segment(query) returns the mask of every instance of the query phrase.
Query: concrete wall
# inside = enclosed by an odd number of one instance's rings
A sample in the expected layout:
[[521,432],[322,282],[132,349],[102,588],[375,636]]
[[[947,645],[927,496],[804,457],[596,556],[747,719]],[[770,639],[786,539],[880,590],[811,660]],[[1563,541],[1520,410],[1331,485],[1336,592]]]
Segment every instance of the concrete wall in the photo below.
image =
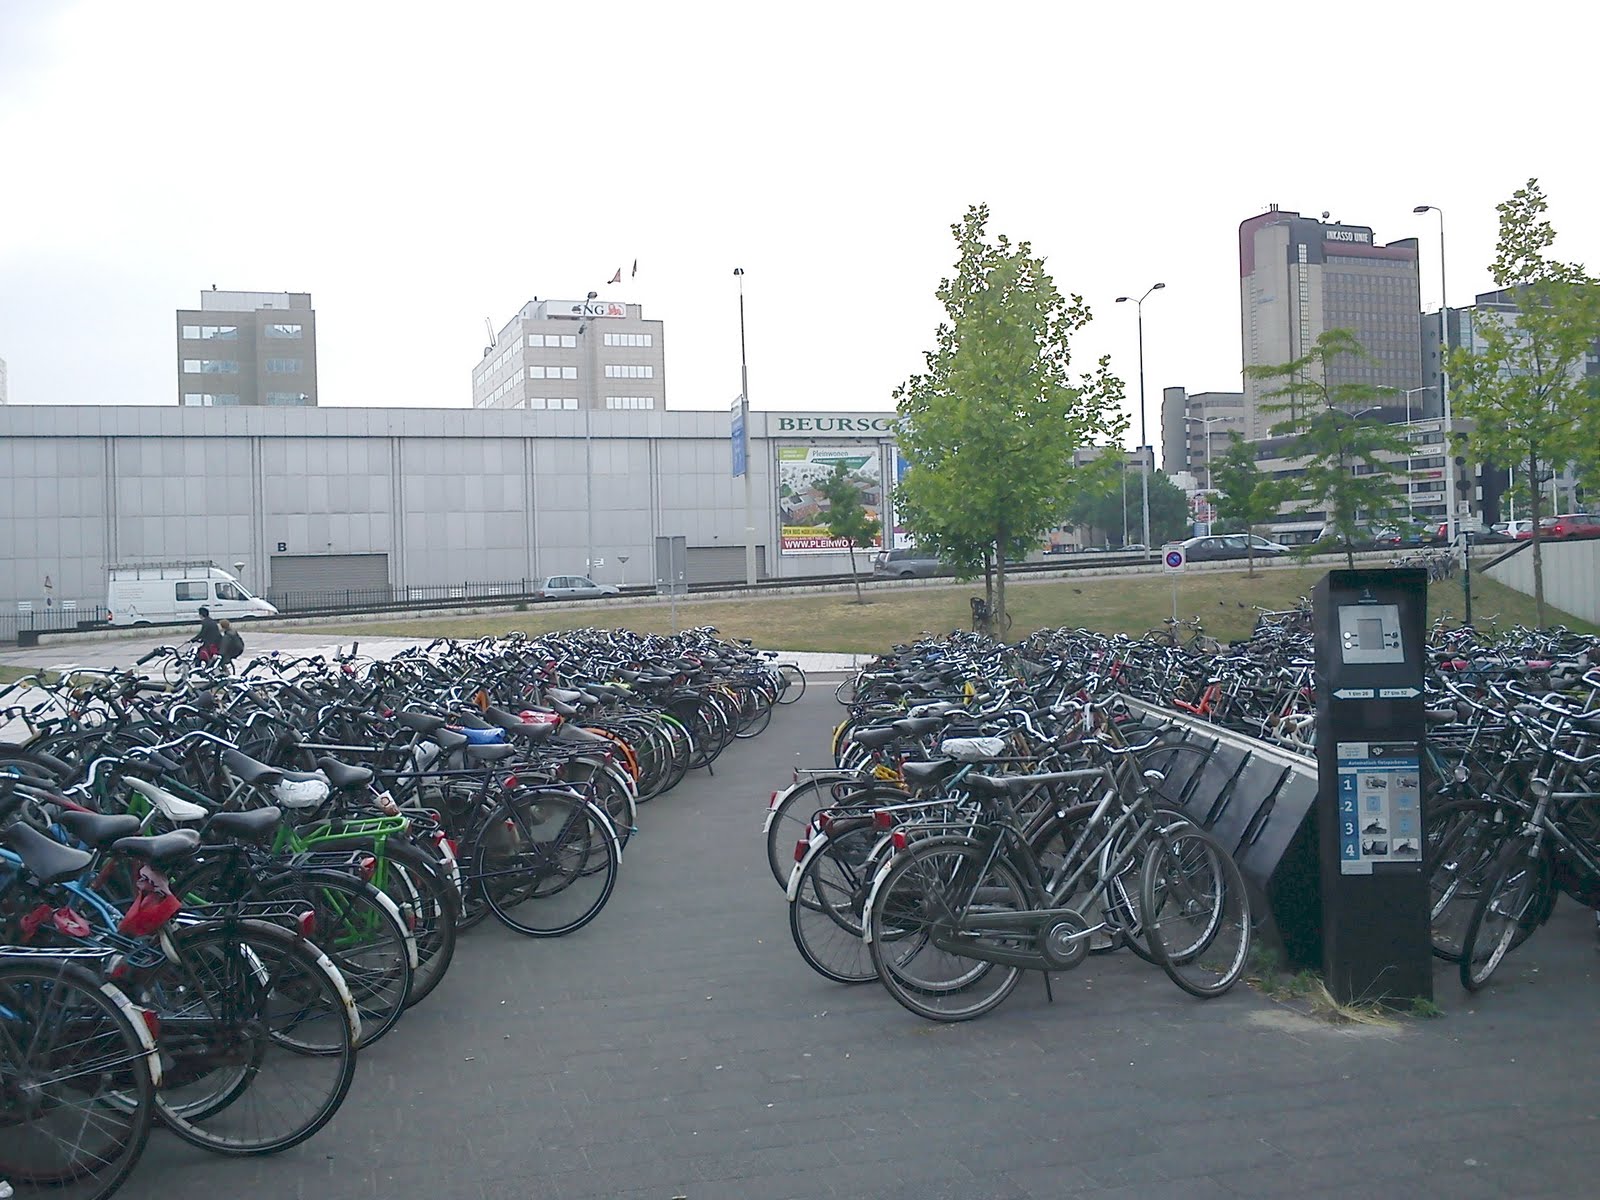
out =
[[[1600,624],[1600,539],[1546,542],[1542,544],[1543,573],[1546,602],[1553,607],[1591,623]],[[1534,595],[1533,556],[1530,544],[1485,571],[1488,576],[1529,596]]]
[[[626,581],[654,579],[654,538],[682,534],[690,547],[744,546],[744,484],[730,475],[729,417],[723,412],[533,412],[488,410],[246,409],[9,406],[0,410],[0,610],[11,611],[18,600],[104,604],[107,563],[156,559],[210,559],[225,567],[243,560],[248,587],[268,590],[272,555],[387,553],[392,583],[413,586],[520,579],[584,571],[589,545],[604,563],[591,573],[604,582]],[[817,443],[869,446],[889,456],[885,433],[779,432],[779,413],[752,413],[751,456],[756,531],[773,574],[784,578],[848,570],[844,554],[778,555],[772,467],[778,445]]]

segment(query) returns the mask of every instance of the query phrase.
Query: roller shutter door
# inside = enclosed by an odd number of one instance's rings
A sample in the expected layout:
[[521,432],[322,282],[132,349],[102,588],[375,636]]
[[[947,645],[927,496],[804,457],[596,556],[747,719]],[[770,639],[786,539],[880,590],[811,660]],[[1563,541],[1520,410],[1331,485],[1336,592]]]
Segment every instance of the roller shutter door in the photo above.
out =
[[269,598],[281,607],[294,608],[296,601],[329,594],[350,592],[354,602],[386,602],[390,597],[388,555],[384,554],[356,554],[352,555],[278,555],[271,558],[271,585]]
[[[745,549],[743,545],[710,547],[686,547],[686,573],[688,584],[739,583],[745,582]],[[766,578],[765,547],[757,545],[757,579]]]

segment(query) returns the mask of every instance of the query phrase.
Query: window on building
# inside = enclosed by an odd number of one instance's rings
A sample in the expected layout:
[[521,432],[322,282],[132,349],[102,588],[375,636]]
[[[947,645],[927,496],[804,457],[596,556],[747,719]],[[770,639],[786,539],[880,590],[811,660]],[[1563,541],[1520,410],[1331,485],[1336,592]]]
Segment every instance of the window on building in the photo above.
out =
[[304,404],[308,402],[308,398],[305,394],[296,392],[266,392],[265,401],[268,405],[291,406]]
[[576,348],[576,335],[551,335],[531,334],[526,337],[526,345],[533,348]]
[[237,326],[201,326],[201,336],[203,340],[237,340]]
[[644,348],[652,347],[653,335],[649,334],[627,333],[605,333],[604,338],[604,345],[609,346]]
[[605,369],[605,375],[609,378],[623,378],[638,379],[653,378],[653,366],[649,365],[625,364],[606,364]]
[[297,339],[303,337],[303,325],[296,323],[291,324],[281,323],[273,323],[265,326],[265,333],[268,338]]
[[[576,410],[579,404],[575,398],[565,398],[560,401],[561,408],[565,410]],[[556,402],[552,399],[550,407],[555,407]]]
[[267,374],[303,374],[304,360],[297,358],[267,358],[264,367]]
[[606,408],[615,410],[626,409],[653,409],[655,405],[655,398],[647,396],[607,396],[605,400]]
[[237,374],[239,370],[239,364],[236,360],[218,359],[208,359],[204,360],[183,360],[183,373],[198,374]]
[[200,327],[193,325],[186,325],[181,327],[181,338],[188,340],[198,340],[200,337]]

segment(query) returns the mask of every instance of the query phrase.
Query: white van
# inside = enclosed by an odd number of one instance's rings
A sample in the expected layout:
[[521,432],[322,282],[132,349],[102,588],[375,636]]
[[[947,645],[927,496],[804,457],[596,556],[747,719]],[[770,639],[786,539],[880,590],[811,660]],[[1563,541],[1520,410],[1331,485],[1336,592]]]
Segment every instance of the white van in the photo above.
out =
[[121,626],[175,622],[199,622],[198,608],[206,605],[212,618],[236,620],[278,615],[274,605],[252,596],[235,577],[209,562],[167,562],[140,564],[119,564],[109,567],[108,623]]

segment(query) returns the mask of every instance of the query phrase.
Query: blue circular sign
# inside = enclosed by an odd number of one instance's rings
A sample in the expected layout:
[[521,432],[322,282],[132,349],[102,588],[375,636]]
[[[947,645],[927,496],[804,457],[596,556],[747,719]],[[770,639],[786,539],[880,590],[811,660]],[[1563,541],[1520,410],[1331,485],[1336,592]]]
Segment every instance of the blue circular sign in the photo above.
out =
[[1175,569],[1184,566],[1184,556],[1182,550],[1169,550],[1165,556],[1165,562],[1168,567]]

